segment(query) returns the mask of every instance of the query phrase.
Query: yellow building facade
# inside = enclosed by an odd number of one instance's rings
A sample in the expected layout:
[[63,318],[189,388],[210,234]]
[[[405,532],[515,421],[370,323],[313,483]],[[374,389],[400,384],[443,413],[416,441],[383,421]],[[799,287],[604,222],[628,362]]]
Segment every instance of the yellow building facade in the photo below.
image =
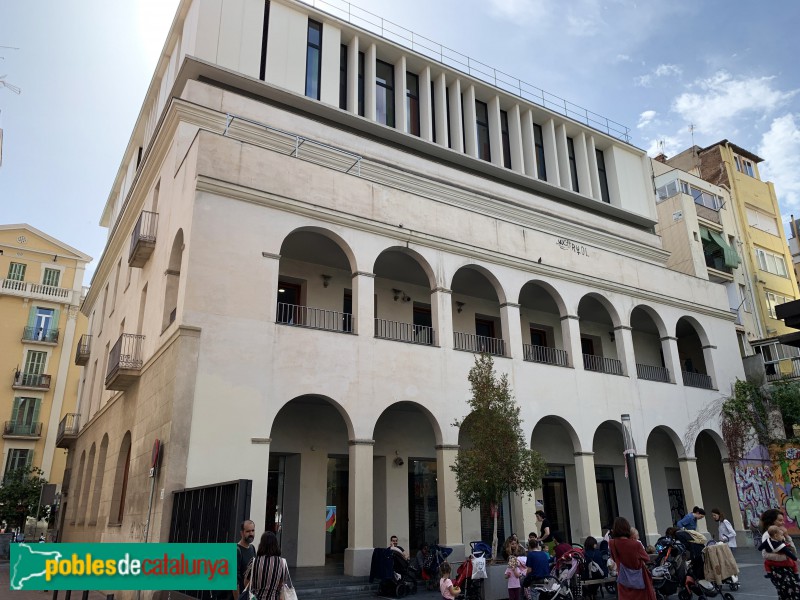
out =
[[773,183],[760,180],[758,165],[763,159],[725,139],[705,148],[693,147],[666,161],[669,165],[689,171],[695,170],[702,179],[721,187],[729,192],[738,232],[739,250],[752,286],[760,339],[769,339],[794,331],[776,318],[775,306],[798,298],[798,286],[794,276],[792,258],[785,235],[779,206]]
[[62,486],[67,452],[59,448],[59,425],[68,422],[76,412],[81,371],[74,361],[75,348],[87,330],[87,318],[79,312],[85,268],[91,257],[26,224],[0,225],[0,366],[0,420],[3,426],[0,441],[0,465],[3,475],[18,467],[29,465],[41,468],[47,481]]

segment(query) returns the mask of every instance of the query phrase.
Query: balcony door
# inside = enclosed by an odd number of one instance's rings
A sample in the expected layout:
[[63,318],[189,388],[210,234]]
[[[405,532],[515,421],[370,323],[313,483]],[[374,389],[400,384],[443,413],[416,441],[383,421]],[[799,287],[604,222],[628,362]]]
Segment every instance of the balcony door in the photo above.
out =
[[40,400],[37,398],[15,398],[11,420],[14,433],[23,435],[34,433],[40,410]]
[[54,309],[36,307],[35,310],[33,328],[34,339],[39,340],[44,340],[48,338],[48,331],[56,328],[55,319],[55,313]]
[[39,351],[28,351],[25,364],[24,373],[28,375],[41,375],[44,373],[46,361],[47,353]]

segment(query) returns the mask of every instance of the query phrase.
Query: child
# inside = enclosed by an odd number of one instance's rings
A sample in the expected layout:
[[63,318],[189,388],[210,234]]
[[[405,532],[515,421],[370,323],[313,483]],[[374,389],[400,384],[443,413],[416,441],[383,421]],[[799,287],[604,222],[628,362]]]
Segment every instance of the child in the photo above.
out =
[[508,566],[505,572],[505,577],[508,581],[508,588],[509,600],[521,600],[521,588],[520,579],[525,573],[525,568],[520,566],[517,557],[512,555],[509,559]]
[[764,566],[767,573],[771,573],[773,567],[780,567],[791,566],[795,574],[798,574],[797,557],[790,547],[785,543],[784,534],[784,530],[776,525],[772,525],[767,530],[767,535],[758,548],[769,553],[785,555],[787,560],[781,561],[765,560]]
[[443,561],[440,567],[440,591],[441,595],[444,600],[454,600],[460,594],[461,590],[458,586],[454,586],[450,578],[451,568],[447,561]]

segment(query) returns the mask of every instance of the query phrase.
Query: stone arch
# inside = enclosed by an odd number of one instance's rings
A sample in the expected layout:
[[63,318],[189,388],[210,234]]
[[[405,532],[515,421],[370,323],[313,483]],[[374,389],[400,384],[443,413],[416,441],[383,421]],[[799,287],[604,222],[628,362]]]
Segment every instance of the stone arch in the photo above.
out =
[[[694,444],[694,453],[697,460],[696,465],[696,472],[702,498],[702,506],[707,513],[706,525],[712,534],[717,534],[718,525],[710,517],[712,508],[717,508],[730,517],[734,510],[739,510],[738,498],[729,496],[728,479],[732,474],[724,467],[728,457],[727,450],[721,436],[717,432],[710,429],[704,429],[698,434]],[[687,510],[691,510],[692,506],[687,506]]]
[[578,304],[577,313],[579,318],[580,340],[584,369],[588,371],[601,372],[617,375],[626,375],[627,363],[625,355],[626,349],[622,337],[628,333],[621,331],[622,323],[618,312],[606,297],[596,292],[591,292],[583,295]]
[[112,491],[111,506],[109,516],[109,523],[114,524],[119,524],[123,521],[128,484],[131,456],[131,433],[129,429],[123,436],[117,456],[115,471],[114,484]]
[[103,437],[100,446],[97,463],[94,489],[91,502],[88,523],[91,526],[96,525],[98,518],[101,494],[103,490],[104,479],[105,475],[105,467],[109,438],[107,432]]
[[423,272],[427,278],[427,286],[431,290],[437,287],[436,276],[434,270],[428,260],[420,253],[413,249],[400,246],[392,246],[382,249],[376,258],[371,271],[377,275],[379,259],[387,253],[399,253],[408,257],[416,263]]
[[713,389],[715,385],[715,376],[712,349],[706,331],[694,317],[684,315],[676,322],[675,331],[679,360],[681,366],[684,385],[709,389]]
[[535,424],[531,433],[531,448],[536,450],[535,440],[533,435],[537,427],[541,424],[551,423],[562,427],[567,433],[572,446],[573,453],[584,451],[579,436],[569,421],[562,417],[557,415],[547,415],[540,418]]
[[356,439],[357,434],[352,419],[346,408],[340,403],[331,397],[326,395],[309,392],[299,393],[284,401],[275,412],[272,418],[272,421],[267,423],[268,428],[272,431],[281,412],[289,406],[292,402],[301,398],[313,399],[329,405],[334,408],[345,424],[348,440]]
[[632,308],[628,315],[628,323],[633,329],[634,325],[634,312],[638,310],[642,311],[651,319],[657,330],[660,338],[663,338],[669,336],[669,331],[663,319],[657,311],[651,306],[644,304],[638,304]]
[[612,326],[616,328],[623,325],[619,313],[609,299],[599,292],[590,292],[583,295],[580,299],[578,305],[578,314],[580,314],[581,304],[587,299],[591,299],[596,301],[605,309],[611,321]]
[[87,519],[87,506],[91,492],[92,486],[92,479],[94,472],[94,467],[96,452],[96,444],[92,443],[87,459],[84,481],[78,511],[77,525],[82,525]]
[[472,263],[468,263],[460,266],[454,273],[449,286],[451,290],[455,290],[455,283],[457,276],[465,270],[472,270],[483,276],[489,283],[492,287],[496,296],[498,303],[503,304],[507,302],[507,297],[503,286],[495,275],[488,268]]
[[174,237],[166,273],[162,321],[162,330],[172,324],[177,318],[177,307],[180,282],[183,248],[184,250],[184,237],[182,229],[179,229]]
[[633,514],[633,504],[626,472],[626,463],[624,453],[625,447],[622,422],[614,420],[606,420],[598,425],[593,435],[592,450],[594,454],[594,462],[601,527],[609,527],[616,515],[628,516],[630,521]]
[[338,234],[329,229],[316,226],[303,226],[290,231],[284,238],[281,244],[281,256],[285,252],[287,240],[299,234],[314,234],[319,235],[328,239],[335,244],[344,255],[348,263],[347,267],[352,274],[358,271],[358,265],[355,254],[349,244]]
[[677,322],[675,328],[676,336],[680,335],[678,327],[681,321],[686,321],[695,331],[703,346],[707,346],[710,345],[710,341],[704,327],[700,323],[696,318],[688,315],[683,315]]
[[533,279],[525,282],[520,290],[518,298],[518,303],[523,305],[523,294],[528,286],[537,286],[545,291],[550,297],[558,309],[558,315],[563,318],[568,315],[568,310],[567,305],[563,298],[562,294],[550,283],[539,279]]
[[663,532],[686,514],[686,494],[681,466],[681,461],[685,458],[686,452],[683,443],[675,432],[669,426],[660,425],[652,428],[648,435],[645,448],[650,480],[641,482],[641,486],[650,485],[652,493],[658,532]]
[[85,465],[86,453],[84,448],[80,456],[76,480],[77,484],[74,494],[74,499],[72,502],[71,516],[70,523],[75,524],[77,519],[83,481],[83,477]]

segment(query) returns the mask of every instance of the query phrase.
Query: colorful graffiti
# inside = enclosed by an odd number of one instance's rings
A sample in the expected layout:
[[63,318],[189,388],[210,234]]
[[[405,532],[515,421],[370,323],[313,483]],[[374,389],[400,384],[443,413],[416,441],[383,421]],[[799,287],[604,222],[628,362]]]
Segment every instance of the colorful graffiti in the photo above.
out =
[[772,464],[772,474],[777,502],[776,504],[782,509],[791,533],[800,533],[800,448],[793,446],[771,445],[768,450]]
[[770,464],[761,462],[742,462],[736,467],[734,472],[738,498],[739,498],[739,507],[742,513],[745,526],[758,522],[761,514],[766,510],[778,506],[779,504],[775,495],[775,487],[773,483],[773,472]]

